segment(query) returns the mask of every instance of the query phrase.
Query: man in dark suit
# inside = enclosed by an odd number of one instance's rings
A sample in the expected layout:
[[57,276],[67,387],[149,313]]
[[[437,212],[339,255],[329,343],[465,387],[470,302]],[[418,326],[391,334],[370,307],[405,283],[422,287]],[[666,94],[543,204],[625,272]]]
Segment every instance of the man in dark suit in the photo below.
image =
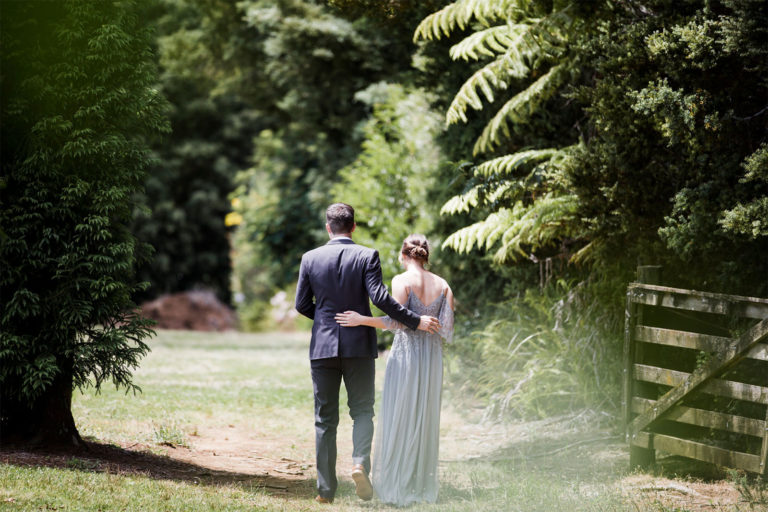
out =
[[326,228],[331,239],[327,244],[304,254],[301,262],[295,304],[298,312],[314,320],[310,348],[311,370],[314,390],[318,503],[332,503],[337,486],[336,468],[336,434],[339,417],[339,392],[342,378],[348,395],[348,404],[353,422],[353,467],[351,475],[355,483],[357,496],[365,500],[371,499],[373,492],[369,478],[371,445],[373,433],[375,359],[378,353],[375,329],[367,326],[341,327],[334,319],[336,313],[351,310],[371,317],[369,300],[393,319],[412,329],[436,332],[439,327],[437,318],[418,315],[405,308],[392,298],[383,284],[378,251],[353,243],[351,235],[355,228],[353,207],[342,203],[330,205],[326,212]]

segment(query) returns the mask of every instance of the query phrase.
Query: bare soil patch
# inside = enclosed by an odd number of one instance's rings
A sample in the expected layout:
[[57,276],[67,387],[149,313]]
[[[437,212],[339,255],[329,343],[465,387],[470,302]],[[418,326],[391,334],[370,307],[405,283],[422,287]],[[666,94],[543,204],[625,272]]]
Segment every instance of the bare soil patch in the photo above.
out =
[[156,321],[158,329],[178,329],[202,331],[224,331],[237,329],[238,324],[236,315],[231,308],[219,300],[212,291],[195,290],[171,294],[163,295],[152,301],[143,303],[141,309],[143,315]]

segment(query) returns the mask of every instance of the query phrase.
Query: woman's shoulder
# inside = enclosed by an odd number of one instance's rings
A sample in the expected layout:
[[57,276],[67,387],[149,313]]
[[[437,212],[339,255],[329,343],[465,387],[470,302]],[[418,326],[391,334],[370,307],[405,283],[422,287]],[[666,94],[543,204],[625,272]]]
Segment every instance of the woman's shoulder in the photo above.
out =
[[398,287],[403,288],[408,291],[415,288],[420,289],[423,284],[413,273],[407,271],[402,273],[398,274],[393,277],[392,282],[393,288]]
[[402,283],[407,282],[408,278],[407,273],[403,272],[394,276],[392,279],[393,284],[396,283]]
[[442,289],[446,291],[450,291],[450,286],[447,281],[447,280],[440,276],[440,275],[433,273],[430,272],[430,274],[434,280],[435,283],[439,285]]

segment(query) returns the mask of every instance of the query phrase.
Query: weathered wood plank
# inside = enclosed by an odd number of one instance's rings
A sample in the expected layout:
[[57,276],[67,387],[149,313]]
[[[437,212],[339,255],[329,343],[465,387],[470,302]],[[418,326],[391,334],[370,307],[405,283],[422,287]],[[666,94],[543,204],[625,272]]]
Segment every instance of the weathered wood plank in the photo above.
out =
[[[713,379],[701,386],[699,391],[715,395],[764,404],[768,404],[768,387],[766,387],[719,379]],[[637,380],[670,386],[677,386],[684,382],[691,374],[684,372],[645,365],[635,364],[634,369],[634,376]]]
[[660,434],[650,434],[646,432],[638,432],[632,437],[631,444],[646,448],[650,448],[723,466],[741,468],[751,472],[758,473],[762,471],[759,456],[712,446],[702,443]]
[[747,358],[754,359],[768,361],[768,344],[759,344],[754,347],[747,353]]
[[[701,409],[682,406],[678,405],[668,411],[663,419],[689,424],[753,436],[762,438],[765,430],[765,422],[761,420]],[[642,413],[655,405],[657,401],[635,397],[632,401],[632,412]]]
[[656,406],[633,419],[630,426],[630,433],[634,434],[645,428],[679,401],[717,374],[729,368],[740,361],[751,348],[768,337],[768,318],[762,320],[742,334],[736,343],[724,351],[714,356],[706,363],[686,378],[684,382],[670,390],[658,400]]
[[642,342],[700,350],[711,352],[715,352],[720,351],[731,344],[734,340],[730,338],[724,337],[706,335],[692,332],[644,326],[639,325],[635,327],[635,339]]
[[[623,406],[625,434],[628,433],[628,428],[632,419],[630,402],[633,392],[634,381],[631,373],[632,363],[636,360],[642,360],[642,345],[635,342],[632,338],[634,324],[643,324],[644,306],[632,302],[631,295],[628,289],[626,305],[625,342],[624,388]],[[655,462],[655,450],[630,445],[630,468],[647,468]],[[638,267],[638,281],[647,282],[648,267]],[[660,278],[660,269],[658,267],[655,278]],[[653,281],[656,285],[659,281]]]
[[[737,341],[731,338],[707,335],[693,332],[635,325],[633,339],[641,342],[699,350],[709,352],[717,352],[725,350]],[[746,358],[768,361],[768,345],[758,344],[746,354]]]
[[759,319],[768,319],[768,299],[720,294],[672,288],[654,285],[648,285],[640,283],[629,283],[628,292],[633,302],[641,304],[694,311]]

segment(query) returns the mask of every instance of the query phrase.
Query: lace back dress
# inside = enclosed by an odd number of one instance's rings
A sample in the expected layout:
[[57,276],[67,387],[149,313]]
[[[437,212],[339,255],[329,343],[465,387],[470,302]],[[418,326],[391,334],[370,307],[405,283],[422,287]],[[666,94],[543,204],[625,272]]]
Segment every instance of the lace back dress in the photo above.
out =
[[438,457],[442,380],[443,374],[442,343],[452,341],[453,315],[444,291],[435,301],[425,306],[414,293],[409,292],[406,307],[418,314],[434,316],[440,320],[441,330],[436,334],[410,330],[390,319],[384,318],[389,330],[395,330],[394,341],[387,361],[384,386],[373,456],[372,481],[380,500],[387,503],[403,506],[418,502],[435,502],[438,494]]

